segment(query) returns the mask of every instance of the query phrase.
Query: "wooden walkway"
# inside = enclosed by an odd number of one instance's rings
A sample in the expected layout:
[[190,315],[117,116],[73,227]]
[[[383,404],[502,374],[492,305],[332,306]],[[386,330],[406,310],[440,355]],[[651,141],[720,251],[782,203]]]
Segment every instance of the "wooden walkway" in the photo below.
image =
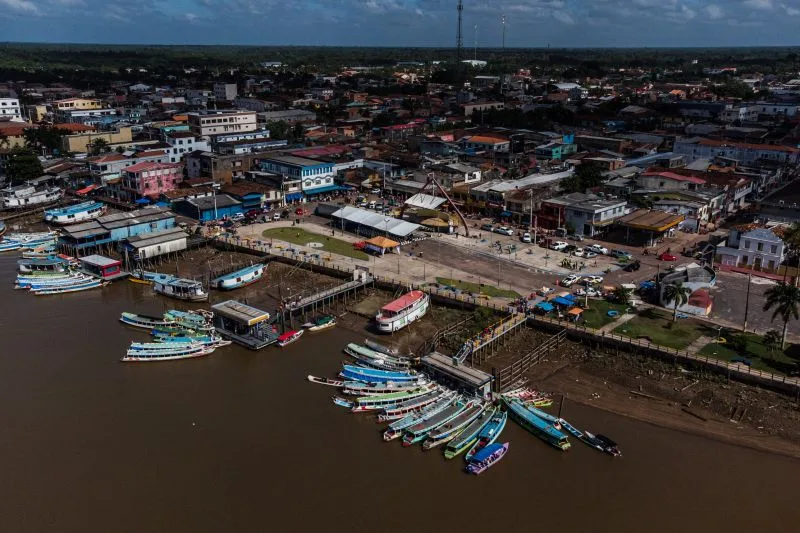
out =
[[287,302],[285,308],[289,311],[301,311],[319,304],[356,291],[373,283],[373,277],[368,275],[360,279],[347,282],[332,288],[309,296],[293,302]]
[[458,353],[455,357],[459,364],[463,363],[468,356],[474,364],[476,355],[480,363],[481,358],[479,353],[486,348],[493,347],[506,335],[515,332],[524,325],[527,319],[526,314],[516,313],[487,328],[489,333],[483,332],[475,337],[466,341]]

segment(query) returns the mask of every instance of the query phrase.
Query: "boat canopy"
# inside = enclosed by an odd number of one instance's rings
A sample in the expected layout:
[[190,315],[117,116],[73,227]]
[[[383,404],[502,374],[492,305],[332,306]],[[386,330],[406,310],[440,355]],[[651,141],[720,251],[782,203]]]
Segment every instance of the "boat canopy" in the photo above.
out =
[[400,312],[419,300],[424,297],[424,292],[417,290],[413,290],[384,306],[382,310],[390,312]]
[[472,456],[471,461],[474,462],[483,462],[489,458],[500,449],[503,448],[503,444],[497,443],[493,443],[483,448]]

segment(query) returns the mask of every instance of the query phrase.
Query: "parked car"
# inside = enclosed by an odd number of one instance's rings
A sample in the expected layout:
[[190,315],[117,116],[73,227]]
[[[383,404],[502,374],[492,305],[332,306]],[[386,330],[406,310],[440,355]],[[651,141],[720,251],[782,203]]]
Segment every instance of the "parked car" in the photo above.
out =
[[609,253],[608,249],[601,245],[597,244],[593,244],[586,247],[586,250],[602,255],[606,255]]
[[568,287],[579,281],[580,277],[579,276],[574,274],[570,274],[561,280],[561,285],[564,287]]
[[493,232],[494,230],[494,226],[491,224],[487,224],[489,223],[481,225],[480,229],[486,231]]
[[379,188],[373,188],[371,191],[371,193],[377,195],[381,193],[381,189]]
[[658,256],[658,259],[662,261],[677,261],[678,257],[670,253],[664,252]]
[[632,254],[624,250],[612,250],[610,255],[615,258],[619,259],[632,260],[633,258]]
[[368,203],[368,208],[371,209],[375,209],[377,205],[377,202],[373,200]]
[[272,216],[272,220],[274,221],[278,221],[281,220],[281,215],[279,212],[275,212]]
[[568,243],[561,241],[554,241],[550,246],[551,249],[557,251],[561,251],[568,247]]
[[512,236],[514,232],[513,231],[512,229],[507,227],[508,226],[501,226],[499,227],[494,229],[494,232],[497,233],[509,236]]
[[588,259],[592,258],[597,257],[598,254],[594,252],[584,249],[584,255],[583,257]]
[[578,257],[585,257],[585,251],[581,249],[577,249],[572,252],[572,254],[573,256]]
[[591,287],[582,288],[582,287],[575,290],[574,293],[577,296],[601,297],[601,292]]
[[532,242],[532,238],[530,233],[526,232],[521,236],[521,242],[526,243],[530,243]]
[[244,213],[238,212],[230,216],[230,220],[235,221],[233,222],[241,221],[245,219],[245,217]]
[[305,212],[304,212],[303,208],[299,207],[295,209],[295,215],[299,216],[303,216]]
[[641,266],[640,260],[636,260],[629,263],[622,269],[626,271],[627,272],[631,272],[639,270]]
[[579,242],[583,241],[583,236],[581,235],[573,234],[569,234],[565,237],[569,240],[574,240]]
[[588,284],[599,284],[603,282],[604,278],[601,276],[591,275],[593,276],[587,276],[583,278],[583,281]]

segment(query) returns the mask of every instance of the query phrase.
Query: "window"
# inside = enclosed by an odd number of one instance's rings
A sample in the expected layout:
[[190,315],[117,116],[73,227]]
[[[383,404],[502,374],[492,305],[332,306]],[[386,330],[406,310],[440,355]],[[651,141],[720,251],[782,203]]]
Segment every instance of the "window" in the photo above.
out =
[[746,249],[750,249],[750,242],[749,240],[745,240],[744,243],[744,248]]
[[758,242],[757,245],[757,250],[759,251],[763,251],[763,244],[762,242]]
[[771,245],[770,253],[775,254],[777,254],[777,245]]

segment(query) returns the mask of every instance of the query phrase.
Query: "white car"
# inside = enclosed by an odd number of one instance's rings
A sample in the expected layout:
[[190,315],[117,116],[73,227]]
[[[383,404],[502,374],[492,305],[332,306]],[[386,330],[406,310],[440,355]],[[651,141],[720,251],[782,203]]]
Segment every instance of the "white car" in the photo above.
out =
[[497,233],[509,236],[513,235],[513,230],[505,226],[501,226],[499,227],[494,229],[493,231]]
[[597,297],[601,296],[601,293],[595,289],[591,287],[585,288],[579,288],[573,293],[577,296],[582,296]]
[[567,276],[561,280],[561,285],[565,287],[568,287],[579,281],[580,277],[574,274],[572,274]]
[[553,242],[550,246],[551,249],[557,251],[561,251],[565,249],[568,245],[568,243],[561,241],[555,241],[557,242]]
[[522,234],[521,241],[524,243],[530,243],[532,242],[532,238],[530,233],[526,232]]
[[598,254],[597,253],[586,250],[584,250],[584,254],[583,257],[588,259],[592,258],[597,257]]
[[601,276],[587,276],[583,278],[583,281],[588,284],[599,284],[603,282],[604,278]]
[[603,255],[607,255],[609,253],[608,249],[598,244],[593,244],[591,245],[586,247],[586,250],[599,254]]
[[586,252],[584,250],[578,249],[572,252],[573,257],[574,256],[579,257],[585,257]]

